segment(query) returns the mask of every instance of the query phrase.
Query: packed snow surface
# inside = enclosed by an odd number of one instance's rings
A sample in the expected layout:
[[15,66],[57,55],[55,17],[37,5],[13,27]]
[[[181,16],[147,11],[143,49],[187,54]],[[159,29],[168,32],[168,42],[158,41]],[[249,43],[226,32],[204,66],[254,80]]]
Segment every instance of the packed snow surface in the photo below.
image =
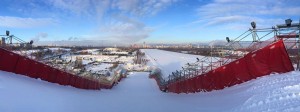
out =
[[64,86],[30,78],[25,76],[22,76],[11,73],[0,71],[0,112],[84,112],[97,112],[101,111],[106,112],[172,112],[189,112],[212,111],[218,112],[223,111],[239,111],[243,112],[266,111],[300,111],[300,72],[293,72],[282,74],[273,74],[269,76],[262,77],[242,84],[221,90],[203,93],[187,94],[164,93],[159,90],[154,80],[148,78],[148,73],[144,72],[136,73],[131,74],[111,90],[86,90],[78,89],[68,86]]
[[198,60],[195,58],[199,58],[199,59],[203,58],[203,56],[186,54],[174,52],[161,50],[155,49],[142,49],[141,51],[145,53],[145,55],[150,61],[151,62],[147,65],[159,67],[157,68],[161,69],[161,71],[164,78],[165,78],[171,74],[171,73],[176,71],[177,70],[181,70],[183,66],[184,66],[188,63],[194,63]]
[[[123,79],[120,83],[109,90],[83,90],[68,86],[63,86],[11,73],[0,71],[0,112],[209,112],[235,112],[249,112],[272,111],[277,111],[281,112],[286,111],[300,111],[300,71],[295,71],[282,74],[273,74],[255,79],[232,87],[210,92],[203,92],[191,94],[186,94],[164,93],[159,90],[154,79],[148,79],[148,72],[137,72],[131,73],[127,78]],[[198,56],[158,50],[152,49],[154,50],[145,50],[147,56],[150,60],[150,65],[158,66],[160,68],[166,73],[171,72],[178,69],[187,62],[194,62]]]

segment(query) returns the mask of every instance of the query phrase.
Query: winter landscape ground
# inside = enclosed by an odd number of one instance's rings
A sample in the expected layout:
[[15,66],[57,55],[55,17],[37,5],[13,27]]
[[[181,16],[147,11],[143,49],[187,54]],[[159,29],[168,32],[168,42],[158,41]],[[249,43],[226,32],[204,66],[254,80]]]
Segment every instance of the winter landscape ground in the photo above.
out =
[[[1,71],[0,74],[0,112],[12,112],[16,111],[29,112],[38,112],[42,111],[47,112],[66,112],[70,111],[75,112],[97,112],[101,111],[110,112],[118,112],[123,111],[138,112],[142,111],[153,112],[164,112],[168,111],[177,112],[190,112],[211,111],[218,112],[223,111],[227,112],[236,111],[248,112],[259,111],[300,111],[299,102],[300,104],[300,72],[296,71],[282,74],[273,74],[255,79],[232,87],[210,92],[204,92],[189,94],[185,94],[165,93],[160,91],[157,86],[155,80],[148,78],[148,72],[132,72],[116,86],[109,90],[104,89],[100,90],[83,90],[68,86],[64,86],[30,78],[25,76],[22,76],[11,73]],[[183,55],[187,58],[180,61],[174,62],[170,60],[166,61],[159,61],[151,60],[165,68],[167,67],[172,68],[172,66],[180,66],[180,63],[185,63],[186,59],[192,59],[194,55],[183,54],[157,50],[151,50],[152,54],[158,53],[164,55],[160,57],[154,57],[158,60],[166,60],[167,56],[177,57],[179,60]]]
[[300,0],[162,0],[0,0],[0,112],[300,112],[300,11]]

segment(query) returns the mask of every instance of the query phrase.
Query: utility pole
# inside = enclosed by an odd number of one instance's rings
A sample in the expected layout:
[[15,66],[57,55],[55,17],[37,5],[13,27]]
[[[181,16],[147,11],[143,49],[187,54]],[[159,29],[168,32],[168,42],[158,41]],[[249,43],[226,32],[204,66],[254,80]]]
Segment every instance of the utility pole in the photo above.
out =
[[253,21],[252,23],[251,21],[251,25],[253,29],[252,30],[251,29],[252,33],[253,42],[257,42],[256,35],[257,37],[256,30],[256,23]]
[[300,38],[300,20],[299,18],[298,28],[299,32],[298,30],[298,35],[299,35],[297,43],[298,45],[298,51],[297,62],[298,60],[297,65],[297,70],[300,71],[300,66],[299,68],[300,64],[300,42],[299,44]]

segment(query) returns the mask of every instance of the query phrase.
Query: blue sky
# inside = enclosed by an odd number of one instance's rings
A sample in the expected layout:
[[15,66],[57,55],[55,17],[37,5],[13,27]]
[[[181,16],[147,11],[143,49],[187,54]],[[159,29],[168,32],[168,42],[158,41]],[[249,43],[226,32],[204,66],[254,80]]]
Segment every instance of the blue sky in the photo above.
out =
[[279,23],[283,23],[285,19],[290,18],[297,22],[299,21],[300,4],[300,0],[254,0],[250,1],[246,0],[1,0],[0,21],[0,32],[5,33],[5,30],[10,30],[11,33],[27,41],[32,39],[37,42],[46,41],[54,41],[69,40],[80,41],[84,40],[103,41],[110,41],[122,43],[139,43],[143,42],[154,43],[170,43],[193,42],[205,42],[213,40],[223,40],[227,36],[233,37],[237,36],[246,30],[250,28],[250,21],[257,21],[257,28],[270,27]]

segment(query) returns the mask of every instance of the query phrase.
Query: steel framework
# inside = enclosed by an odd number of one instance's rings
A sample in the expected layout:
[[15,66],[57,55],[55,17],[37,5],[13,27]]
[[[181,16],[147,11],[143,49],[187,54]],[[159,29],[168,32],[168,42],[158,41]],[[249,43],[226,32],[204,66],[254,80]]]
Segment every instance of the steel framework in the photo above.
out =
[[197,60],[195,63],[187,63],[181,70],[177,70],[169,75],[167,79],[161,77],[160,75],[156,76],[160,82],[160,86],[164,86],[168,84],[172,83],[176,81],[185,80],[208,72],[231,62],[244,56],[250,52],[257,50],[266,46],[270,44],[279,39],[283,39],[287,50],[294,67],[298,70],[300,70],[300,46],[299,42],[300,38],[300,19],[299,23],[289,24],[288,23],[274,26],[271,28],[267,28],[257,29],[256,26],[251,28],[232,40],[228,37],[226,37],[227,42],[226,46],[227,50],[223,49],[224,54],[216,57],[211,56],[207,56]]

